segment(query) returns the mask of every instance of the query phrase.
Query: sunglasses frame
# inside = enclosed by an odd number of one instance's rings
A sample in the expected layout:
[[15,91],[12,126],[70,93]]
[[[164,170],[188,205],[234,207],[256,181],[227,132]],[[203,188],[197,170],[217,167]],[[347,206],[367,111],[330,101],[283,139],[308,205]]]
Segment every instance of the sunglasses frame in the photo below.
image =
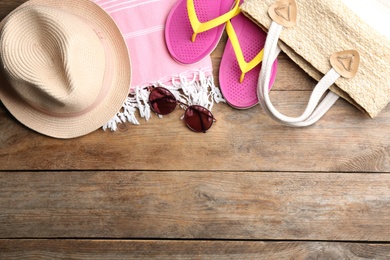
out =
[[[211,111],[204,107],[199,105],[188,105],[178,100],[173,94],[170,90],[164,87],[151,87],[150,89],[150,93],[148,102],[150,106],[152,111],[159,115],[166,115],[171,113],[174,111],[178,104],[185,107],[184,119],[188,128],[193,131],[196,132],[202,132],[204,133],[212,127],[213,123],[217,121],[213,114],[212,115]],[[151,100],[152,95],[153,96],[154,91],[159,91],[158,93],[162,94],[166,93],[167,95],[166,96],[170,95],[175,102],[175,106],[167,112],[165,113],[161,113],[161,111],[156,111],[156,110],[153,105],[154,100],[155,101],[159,99]],[[207,116],[212,118],[212,121],[209,127],[206,130],[205,128],[202,120],[200,120],[200,124],[201,124],[200,128],[204,129],[200,131],[199,131],[193,127],[188,123],[188,117],[189,109],[190,109],[194,112],[202,113],[203,114]],[[206,110],[208,112],[202,112],[202,110]]]

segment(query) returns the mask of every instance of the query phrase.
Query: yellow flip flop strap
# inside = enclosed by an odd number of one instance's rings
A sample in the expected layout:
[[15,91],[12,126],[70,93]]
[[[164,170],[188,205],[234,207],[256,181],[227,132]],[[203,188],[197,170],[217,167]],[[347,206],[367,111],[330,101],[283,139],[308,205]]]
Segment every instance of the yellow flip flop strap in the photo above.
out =
[[204,32],[225,23],[235,16],[240,13],[239,6],[240,0],[236,0],[236,2],[233,8],[228,12],[216,18],[203,23],[199,21],[199,20],[196,13],[194,4],[194,0],[187,0],[187,10],[189,18],[193,31],[194,32],[192,36],[191,41],[194,42],[198,33]]
[[264,49],[261,50],[250,62],[246,62],[240,45],[237,36],[233,27],[230,21],[227,21],[226,26],[226,30],[236,56],[240,69],[242,73],[240,77],[240,83],[242,83],[244,79],[245,74],[251,70],[259,64],[260,64],[263,58]]

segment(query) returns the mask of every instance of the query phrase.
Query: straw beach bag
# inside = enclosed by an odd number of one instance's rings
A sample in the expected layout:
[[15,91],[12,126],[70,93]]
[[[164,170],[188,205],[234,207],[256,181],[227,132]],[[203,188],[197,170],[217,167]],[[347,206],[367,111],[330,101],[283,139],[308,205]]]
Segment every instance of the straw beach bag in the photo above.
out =
[[[386,106],[390,100],[390,30],[388,26],[390,19],[390,1],[380,0],[277,0],[245,0],[241,7],[243,13],[254,21],[268,33],[267,41],[265,45],[261,72],[259,76],[258,91],[259,101],[263,108],[271,117],[280,122],[292,126],[307,126],[317,122],[341,96],[374,119]],[[319,82],[314,88],[306,109],[300,117],[290,117],[282,114],[277,111],[269,98],[266,83],[270,73],[270,67],[280,51],[284,52],[305,71]]]

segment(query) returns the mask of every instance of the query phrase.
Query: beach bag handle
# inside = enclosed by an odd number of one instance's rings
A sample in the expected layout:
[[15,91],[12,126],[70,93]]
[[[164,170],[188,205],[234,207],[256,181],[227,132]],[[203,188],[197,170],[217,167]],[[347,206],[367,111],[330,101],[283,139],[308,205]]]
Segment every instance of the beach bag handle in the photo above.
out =
[[297,7],[295,0],[282,0],[275,3],[269,8],[268,13],[272,20],[271,26],[269,28],[268,35],[265,43],[263,60],[258,82],[258,88],[257,90],[259,102],[267,114],[277,121],[286,125],[297,127],[302,127],[311,125],[317,122],[334,104],[338,100],[339,96],[333,92],[327,90],[336,82],[339,77],[350,78],[354,77],[358,71],[360,60],[359,53],[355,50],[351,50],[341,51],[330,55],[330,63],[332,67],[317,84],[314,88],[309,100],[306,108],[300,117],[289,117],[279,112],[273,105],[270,99],[267,84],[270,80],[272,69],[272,65],[279,54],[281,50],[278,44],[280,34],[284,28],[290,28],[296,25]]

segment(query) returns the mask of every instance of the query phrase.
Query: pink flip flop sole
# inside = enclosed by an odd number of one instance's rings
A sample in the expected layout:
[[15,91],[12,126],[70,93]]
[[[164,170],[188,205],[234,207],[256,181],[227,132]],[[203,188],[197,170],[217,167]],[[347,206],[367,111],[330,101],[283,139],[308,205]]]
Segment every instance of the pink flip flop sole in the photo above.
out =
[[[261,67],[261,63],[253,69],[245,74],[244,80],[240,85],[239,78],[240,80],[241,71],[230,40],[228,40],[222,57],[219,72],[219,78],[220,88],[228,104],[235,108],[242,109],[250,108],[258,104],[257,89],[257,83]],[[248,62],[254,58],[264,47],[267,35],[264,31],[249,19],[242,14],[240,14],[230,20],[235,31],[241,47],[245,60]],[[269,89],[271,89],[276,77],[277,67],[277,61],[276,59],[273,65]]]
[[[223,33],[225,25],[223,24],[207,31],[198,34],[194,43],[191,39],[193,32],[189,19],[187,11],[186,0],[179,0],[172,8],[167,18],[165,33],[165,37],[167,48],[173,59],[182,64],[193,64],[199,62],[213,51],[217,45]],[[200,22],[206,22],[230,11],[234,2],[233,0],[221,0],[217,1],[203,0],[195,0],[194,2],[197,15]]]

